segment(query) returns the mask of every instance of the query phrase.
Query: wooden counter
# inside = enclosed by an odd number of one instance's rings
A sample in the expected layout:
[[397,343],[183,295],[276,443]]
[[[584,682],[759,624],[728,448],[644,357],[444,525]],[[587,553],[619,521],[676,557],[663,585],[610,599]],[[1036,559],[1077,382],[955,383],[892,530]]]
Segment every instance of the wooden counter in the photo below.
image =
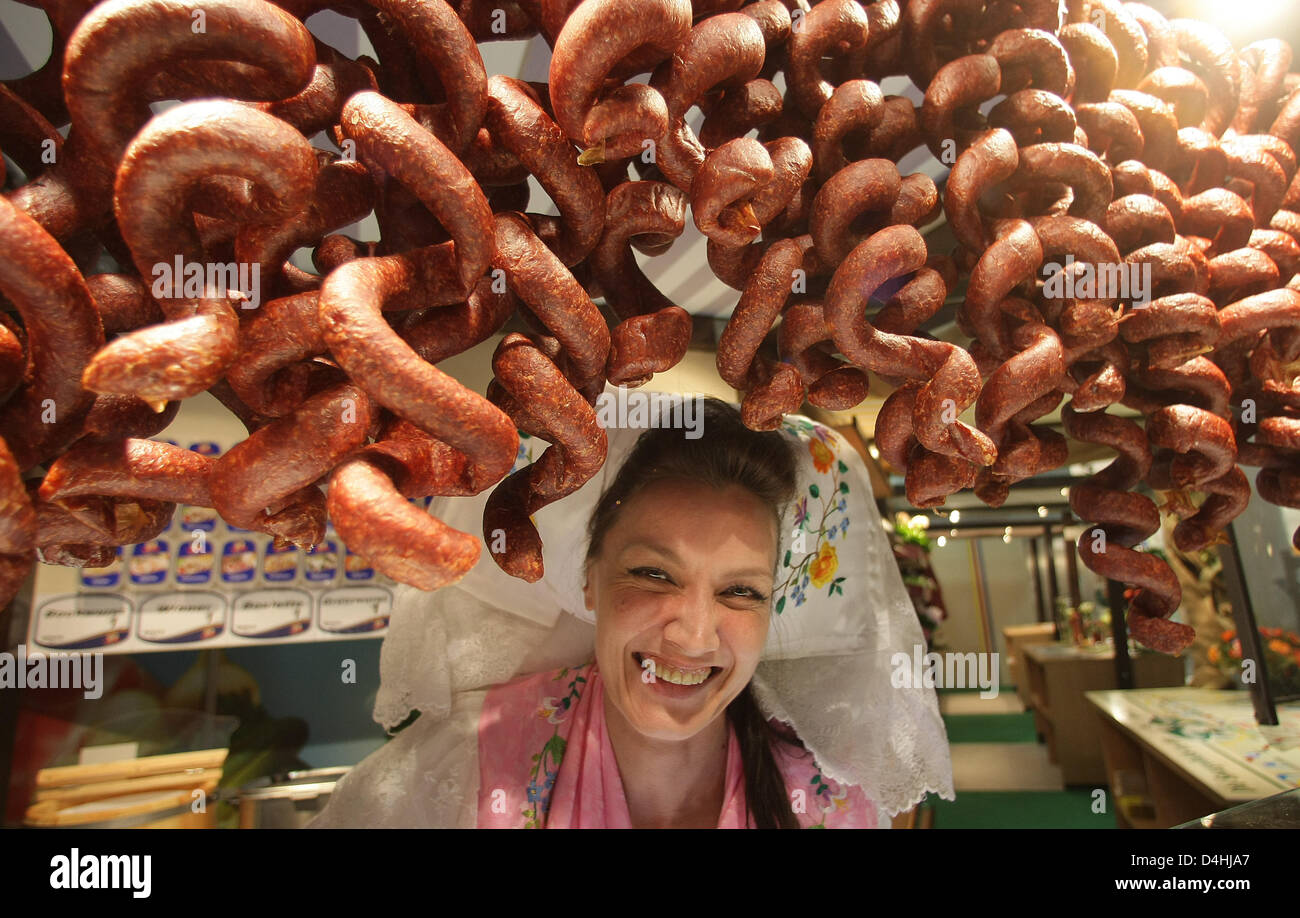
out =
[[1026,647],[1039,644],[1052,643],[1056,642],[1056,627],[1052,622],[1008,626],[1001,629],[1006,651],[1006,660],[1011,683],[1026,710],[1031,709],[1028,681],[1025,676],[1023,654]]
[[1248,692],[1182,687],[1178,688],[1087,692],[1087,699],[1099,723],[1117,826],[1124,828],[1165,828],[1196,820],[1203,816],[1300,786],[1300,701],[1277,705],[1279,727],[1258,726]]
[[[1050,760],[1061,768],[1063,782],[1067,785],[1104,786],[1108,778],[1097,717],[1085,698],[1085,692],[1117,688],[1113,649],[1098,651],[1055,643],[1026,646],[1023,651],[1030,703],[1035,715],[1036,728],[1046,742]],[[1133,656],[1134,681],[1137,687],[1181,686],[1185,680],[1183,660],[1160,654],[1142,653]]]

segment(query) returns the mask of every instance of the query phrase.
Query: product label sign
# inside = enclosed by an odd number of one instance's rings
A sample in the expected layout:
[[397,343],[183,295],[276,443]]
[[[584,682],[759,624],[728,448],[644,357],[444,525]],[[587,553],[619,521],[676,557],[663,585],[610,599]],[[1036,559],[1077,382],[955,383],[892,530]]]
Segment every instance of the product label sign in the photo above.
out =
[[299,634],[311,626],[312,598],[308,593],[293,589],[275,589],[243,593],[234,598],[232,613],[232,632],[242,637],[263,639],[285,637]]
[[327,591],[321,596],[319,625],[322,630],[334,633],[353,633],[378,631],[387,628],[392,606],[392,593],[383,587],[373,586],[350,586]]
[[189,592],[164,594],[148,598],[141,603],[136,633],[140,639],[154,643],[192,643],[209,641],[224,632],[227,607],[225,598],[216,593],[204,591]]
[[126,598],[114,594],[80,594],[54,597],[38,605],[33,616],[31,642],[42,647],[68,650],[101,647],[118,643],[128,636],[132,607]]

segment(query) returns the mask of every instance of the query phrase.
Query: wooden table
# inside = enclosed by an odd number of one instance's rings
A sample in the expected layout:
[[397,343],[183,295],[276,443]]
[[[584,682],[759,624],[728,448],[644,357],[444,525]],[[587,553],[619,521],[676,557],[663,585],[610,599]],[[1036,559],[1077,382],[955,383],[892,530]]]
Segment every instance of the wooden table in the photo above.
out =
[[1225,809],[1300,786],[1300,701],[1277,705],[1278,727],[1262,727],[1255,723],[1251,699],[1245,691],[1184,688],[1087,692],[1087,700],[1097,715],[1118,827],[1165,828],[1182,824]]
[[1024,672],[1023,652],[1027,646],[1039,644],[1052,643],[1056,641],[1056,628],[1053,622],[1008,626],[1001,629],[1006,650],[1006,658],[1010,680],[1026,710],[1031,708],[1029,687]]
[[[1037,731],[1045,738],[1050,760],[1060,766],[1065,785],[1103,786],[1108,780],[1097,717],[1085,698],[1087,691],[1117,688],[1113,649],[1094,650],[1053,643],[1024,647],[1025,670]],[[1135,687],[1181,686],[1185,680],[1183,660],[1160,654],[1142,653],[1132,657]]]

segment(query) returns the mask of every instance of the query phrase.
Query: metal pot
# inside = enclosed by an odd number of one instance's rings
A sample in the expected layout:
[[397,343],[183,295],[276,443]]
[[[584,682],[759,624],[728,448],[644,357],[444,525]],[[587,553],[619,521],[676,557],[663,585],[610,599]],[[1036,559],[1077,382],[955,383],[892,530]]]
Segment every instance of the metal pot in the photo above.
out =
[[328,802],[337,781],[349,771],[351,767],[334,767],[292,772],[273,778],[265,778],[244,787],[236,794],[239,810],[239,828],[302,828],[322,810]]

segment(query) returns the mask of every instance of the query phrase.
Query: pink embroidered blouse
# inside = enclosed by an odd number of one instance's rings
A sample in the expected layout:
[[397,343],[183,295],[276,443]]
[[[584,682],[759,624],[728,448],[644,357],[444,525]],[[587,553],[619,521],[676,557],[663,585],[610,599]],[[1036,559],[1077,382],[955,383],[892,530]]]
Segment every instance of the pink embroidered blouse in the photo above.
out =
[[[478,728],[480,782],[477,826],[481,828],[632,828],[629,810],[605,721],[602,682],[594,661],[583,666],[527,675],[490,689],[485,697]],[[822,775],[812,756],[778,743],[773,750],[785,780],[793,811],[801,828],[877,828],[876,806],[856,786],[842,786]],[[749,828],[744,777],[738,740],[729,725],[725,796],[717,828]]]

